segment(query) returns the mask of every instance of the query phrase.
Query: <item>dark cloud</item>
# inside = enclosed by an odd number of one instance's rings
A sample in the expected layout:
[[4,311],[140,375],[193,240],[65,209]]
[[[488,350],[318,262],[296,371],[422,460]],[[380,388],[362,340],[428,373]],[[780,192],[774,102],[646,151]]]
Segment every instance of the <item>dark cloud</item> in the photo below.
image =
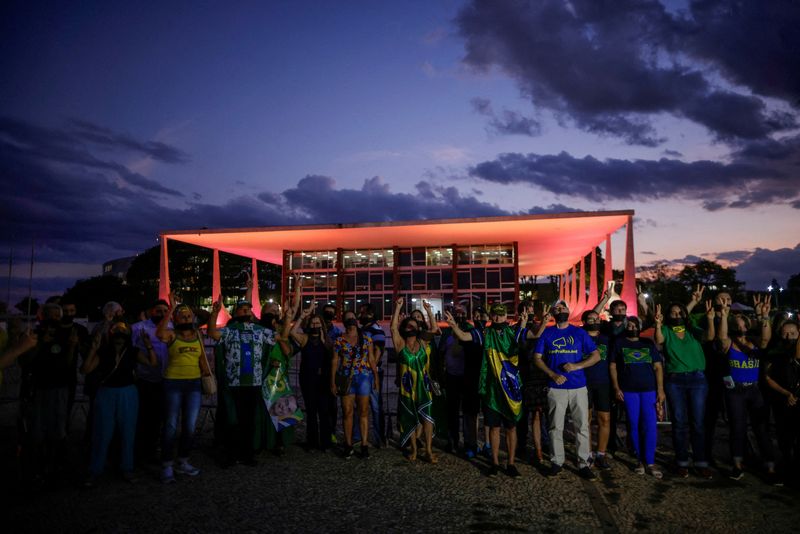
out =
[[[569,121],[588,131],[617,136],[634,145],[655,146],[664,142],[649,120],[662,112],[691,120],[704,126],[716,137],[727,140],[764,139],[768,134],[796,126],[795,111],[778,113],[768,108],[761,95],[769,95],[795,105],[800,94],[800,54],[798,50],[798,3],[774,2],[770,8],[739,9],[739,2],[710,1],[692,2],[689,16],[670,14],[658,0],[619,0],[614,2],[543,0],[527,2],[486,2],[475,0],[460,10],[455,23],[465,43],[465,64],[482,71],[498,68],[513,78],[534,107],[552,110],[562,122]],[[748,66],[730,50],[746,49],[751,30],[760,42],[747,52]],[[723,84],[714,75],[721,70],[733,84]],[[773,79],[778,87],[769,87]]]
[[534,137],[541,134],[541,124],[534,119],[525,116],[515,111],[504,109],[498,114],[493,110],[490,100],[483,98],[475,98],[470,101],[474,111],[489,118],[487,125],[487,132],[499,135],[524,135]]
[[800,139],[793,137],[769,143],[760,141],[745,145],[732,155],[729,162],[704,160],[689,162],[666,158],[657,160],[599,159],[589,156],[578,158],[564,152],[554,155],[508,153],[499,155],[496,159],[477,164],[468,170],[471,176],[492,182],[505,184],[520,183],[537,187],[557,194],[602,201],[617,199],[648,200],[663,198],[699,199],[706,210],[713,211],[725,208],[740,208],[775,203],[789,203],[796,208],[800,189]]
[[668,149],[667,149],[662,152],[663,156],[667,156],[677,158],[683,157],[683,155],[680,151]]
[[747,283],[748,289],[755,290],[766,288],[773,278],[785,287],[788,280],[792,275],[800,273],[800,244],[792,248],[786,248],[774,250],[758,248],[749,257],[736,267],[737,278]]
[[72,119],[73,133],[79,138],[96,145],[112,149],[124,149],[144,154],[156,160],[166,163],[184,163],[189,161],[188,155],[175,147],[156,141],[147,141],[143,142],[135,139],[128,135],[119,133],[84,120]]
[[713,254],[717,260],[728,261],[734,263],[739,263],[750,257],[753,253],[752,251],[744,250],[737,250],[735,251],[729,251]]
[[[65,166],[77,171],[103,174],[110,173],[130,185],[148,192],[179,196],[183,196],[180,192],[130,170],[126,166],[112,160],[97,158],[89,149],[99,146],[105,149],[115,148],[119,150],[139,152],[164,162],[175,163],[183,161],[175,155],[183,154],[178,150],[159,143],[141,142],[96,127],[91,131],[88,123],[80,123],[83,130],[50,129],[8,117],[0,117],[0,146],[4,163],[34,161],[43,166]],[[9,171],[8,167],[4,164],[4,171]]]
[[[281,192],[265,192],[255,196],[241,196],[220,204],[188,200],[184,207],[165,206],[156,195],[136,193],[118,180],[111,162],[103,166],[67,165],[66,161],[91,161],[92,155],[76,149],[70,136],[59,130],[39,130],[28,124],[18,122],[7,128],[0,122],[0,183],[6,184],[0,191],[0,228],[0,250],[25,248],[35,241],[37,261],[93,263],[130,255],[154,245],[160,231],[200,228],[251,227],[279,225],[337,223],[508,215],[512,213],[453,187],[445,187],[430,181],[420,181],[412,193],[394,192],[379,176],[367,179],[360,188],[339,188],[332,177],[307,175],[294,186]],[[577,210],[561,205],[531,208],[531,213]],[[37,135],[22,136],[13,128],[33,130]],[[57,158],[44,149],[63,147]],[[22,146],[24,141],[42,139],[37,145]]]
[[651,251],[641,251],[640,253],[644,255],[655,255],[658,253]]
[[539,206],[535,206],[526,211],[527,214],[542,214],[555,213],[578,212],[584,212],[585,210],[569,207],[565,205],[556,203],[558,204],[551,204],[546,207]]

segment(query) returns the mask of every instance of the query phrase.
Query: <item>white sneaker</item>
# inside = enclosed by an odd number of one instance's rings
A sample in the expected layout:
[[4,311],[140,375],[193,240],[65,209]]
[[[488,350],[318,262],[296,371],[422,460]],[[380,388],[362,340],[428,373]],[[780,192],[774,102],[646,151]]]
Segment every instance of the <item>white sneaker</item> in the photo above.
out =
[[196,476],[200,474],[200,469],[193,466],[186,460],[179,460],[175,466],[174,471],[178,474],[190,476]]
[[175,481],[174,473],[172,464],[169,464],[162,467],[160,479],[162,483],[167,484],[174,483]]

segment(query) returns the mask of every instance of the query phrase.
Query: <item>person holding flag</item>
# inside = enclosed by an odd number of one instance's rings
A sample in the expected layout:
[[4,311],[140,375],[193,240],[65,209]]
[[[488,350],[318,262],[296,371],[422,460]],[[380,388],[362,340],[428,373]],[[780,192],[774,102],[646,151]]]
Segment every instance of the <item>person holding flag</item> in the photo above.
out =
[[398,415],[401,437],[400,446],[410,443],[409,461],[415,461],[417,457],[417,438],[424,433],[425,447],[425,460],[433,464],[439,462],[432,451],[432,444],[434,421],[432,414],[433,399],[429,374],[431,346],[421,338],[420,324],[412,315],[400,321],[399,317],[404,300],[401,296],[396,301],[390,326],[394,348],[397,354],[400,380],[399,401],[399,411]]
[[588,480],[594,480],[596,476],[589,467],[590,445],[588,399],[584,369],[597,363],[601,359],[593,338],[583,329],[569,324],[569,309],[566,301],[558,300],[552,306],[551,313],[557,324],[547,328],[539,339],[534,353],[535,365],[550,378],[548,395],[550,430],[553,452],[549,476],[557,476],[562,470],[565,457],[563,439],[564,425],[567,409],[569,409],[575,430],[578,457],[579,475]]
[[492,465],[487,475],[494,476],[499,472],[500,427],[505,427],[508,458],[506,473],[513,478],[521,476],[515,465],[516,440],[516,426],[522,415],[522,387],[519,370],[518,349],[520,340],[532,334],[524,326],[527,322],[527,312],[522,312],[517,328],[513,329],[507,323],[507,309],[502,303],[496,303],[490,307],[491,325],[482,330],[472,329],[466,332],[460,329],[452,314],[446,311],[446,319],[455,337],[462,341],[470,341],[484,348],[479,381],[479,390],[484,406],[484,424],[490,428],[490,438],[492,457]]

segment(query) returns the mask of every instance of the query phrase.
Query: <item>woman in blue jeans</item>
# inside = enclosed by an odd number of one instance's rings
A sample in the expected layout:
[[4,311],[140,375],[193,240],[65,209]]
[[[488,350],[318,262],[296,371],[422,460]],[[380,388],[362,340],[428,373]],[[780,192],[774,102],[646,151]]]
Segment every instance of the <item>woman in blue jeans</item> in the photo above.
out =
[[663,386],[663,360],[652,340],[639,338],[641,323],[637,317],[627,317],[625,336],[618,338],[614,345],[614,353],[609,359],[609,372],[616,399],[624,403],[630,428],[630,435],[636,457],[640,460],[635,470],[638,475],[647,472],[657,479],[661,479],[663,475],[655,464],[655,453],[657,441],[657,414],[662,410],[665,397]]
[[121,448],[121,460],[120,467],[124,478],[131,482],[135,480],[133,473],[135,432],[138,414],[138,394],[135,385],[135,371],[137,363],[153,366],[157,366],[157,358],[149,339],[144,334],[142,339],[146,352],[137,350],[131,343],[131,329],[125,322],[117,322],[108,327],[107,341],[103,342],[106,327],[98,328],[90,351],[80,371],[85,374],[96,372],[99,382],[92,409],[91,450],[89,468],[89,475],[84,485],[88,487],[94,486],[95,480],[104,470],[109,446],[116,431],[119,435]]
[[688,313],[684,305],[675,303],[668,305],[666,323],[660,305],[656,305],[655,322],[655,341],[661,348],[666,373],[665,390],[670,409],[672,432],[677,468],[677,475],[682,478],[688,477],[689,457],[689,438],[691,437],[692,456],[695,467],[702,478],[711,479],[713,475],[705,457],[704,430],[704,418],[708,386],[705,376],[705,358],[701,342],[714,340],[714,310],[711,301],[706,301],[706,331],[692,326],[688,320]]
[[757,302],[757,310],[768,318],[760,321],[761,333],[757,346],[749,340],[747,335],[750,328],[750,322],[744,315],[729,316],[729,308],[723,308],[717,336],[720,345],[721,355],[727,365],[727,374],[724,378],[726,403],[730,430],[730,444],[733,462],[733,468],[729,476],[734,480],[739,480],[744,476],[743,463],[747,440],[747,424],[749,419],[758,443],[760,453],[771,482],[777,482],[774,462],[772,442],[768,432],[769,418],[769,408],[765,402],[760,389],[760,365],[762,357],[771,337],[769,317],[770,304],[768,299],[764,304]]
[[[201,376],[207,376],[211,374],[201,335],[194,325],[194,314],[188,306],[182,304],[177,306],[172,314],[165,315],[159,324],[156,333],[157,337],[168,346],[168,358],[163,381],[165,404],[165,418],[162,445],[162,465],[161,480],[165,483],[175,482],[175,473],[191,476],[197,476],[201,471],[189,463],[189,454],[191,449],[195,427],[202,400]],[[175,464],[175,449],[178,433],[178,421],[180,415],[182,426],[178,447],[177,462]],[[174,330],[167,327],[172,315]]]

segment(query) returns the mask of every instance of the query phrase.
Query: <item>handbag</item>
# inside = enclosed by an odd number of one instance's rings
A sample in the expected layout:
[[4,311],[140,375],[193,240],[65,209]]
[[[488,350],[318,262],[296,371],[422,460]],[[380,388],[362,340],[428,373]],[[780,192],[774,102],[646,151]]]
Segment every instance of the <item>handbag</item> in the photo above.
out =
[[352,379],[352,375],[345,375],[337,372],[335,378],[335,385],[336,391],[338,396],[345,396],[349,394]]
[[211,396],[217,393],[217,384],[216,379],[213,374],[211,375],[201,377],[201,385],[203,395]]

